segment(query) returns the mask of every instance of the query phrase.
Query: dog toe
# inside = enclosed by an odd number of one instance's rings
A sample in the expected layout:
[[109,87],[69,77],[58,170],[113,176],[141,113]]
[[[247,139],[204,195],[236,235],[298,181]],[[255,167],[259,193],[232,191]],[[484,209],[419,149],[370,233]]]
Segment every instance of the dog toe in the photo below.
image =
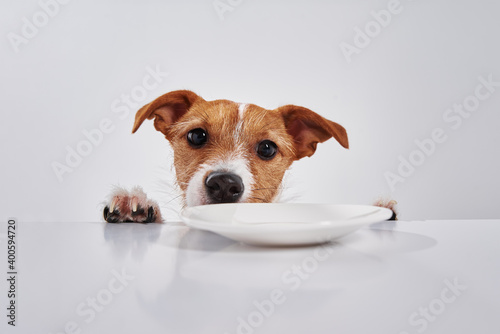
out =
[[109,223],[116,223],[120,222],[120,212],[117,210],[116,209],[112,212],[111,212],[109,207],[107,206],[106,206],[103,211],[103,216],[105,221]]
[[131,213],[132,217],[141,216],[139,215],[144,215],[145,211],[142,207],[138,206],[135,211],[133,209]]

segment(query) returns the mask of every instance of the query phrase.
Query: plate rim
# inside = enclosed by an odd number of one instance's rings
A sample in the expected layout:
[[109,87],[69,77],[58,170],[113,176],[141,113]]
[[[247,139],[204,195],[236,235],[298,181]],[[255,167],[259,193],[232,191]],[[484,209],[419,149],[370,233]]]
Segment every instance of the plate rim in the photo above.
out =
[[[386,208],[370,205],[346,204],[316,203],[223,203],[221,204],[202,205],[183,208],[179,216],[187,226],[218,233],[218,231],[225,232],[234,233],[248,232],[246,233],[277,232],[287,232],[329,230],[345,226],[361,226],[389,219],[392,215],[392,211]],[[240,223],[215,223],[190,216],[194,210],[204,210],[205,207],[217,205],[218,206],[233,206],[240,204],[262,206],[290,205],[311,206],[346,207],[358,207],[379,209],[365,217],[353,220],[347,219],[336,220],[330,224],[301,224],[293,223],[289,224],[285,223],[266,223],[262,224]]]

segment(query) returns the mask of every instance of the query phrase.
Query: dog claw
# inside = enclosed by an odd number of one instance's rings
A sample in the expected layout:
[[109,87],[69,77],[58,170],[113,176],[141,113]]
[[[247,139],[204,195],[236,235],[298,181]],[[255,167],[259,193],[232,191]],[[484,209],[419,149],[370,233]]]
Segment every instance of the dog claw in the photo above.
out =
[[149,207],[148,212],[147,218],[146,218],[145,222],[148,223],[154,222],[155,218],[154,210],[153,207]]
[[110,207],[106,206],[103,211],[103,216],[105,221],[106,220],[107,222],[107,218],[109,213],[109,208]]
[[396,211],[395,213],[393,210],[392,215],[392,216],[387,220],[392,221],[398,220],[397,217]]

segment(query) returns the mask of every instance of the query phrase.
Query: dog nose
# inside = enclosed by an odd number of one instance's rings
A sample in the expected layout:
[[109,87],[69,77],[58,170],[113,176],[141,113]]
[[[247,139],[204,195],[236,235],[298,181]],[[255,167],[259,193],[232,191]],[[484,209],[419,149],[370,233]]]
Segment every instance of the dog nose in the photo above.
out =
[[244,190],[244,186],[242,180],[238,175],[230,173],[218,172],[213,172],[208,175],[205,181],[205,185],[207,193],[209,197],[213,203],[233,203],[237,201],[242,195]]

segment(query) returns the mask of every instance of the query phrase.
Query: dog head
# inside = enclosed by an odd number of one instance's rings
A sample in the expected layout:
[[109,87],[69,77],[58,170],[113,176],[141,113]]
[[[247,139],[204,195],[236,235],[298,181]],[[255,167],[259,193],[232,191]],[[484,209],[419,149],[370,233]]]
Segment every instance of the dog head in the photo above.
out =
[[141,108],[136,114],[133,134],[146,119],[153,119],[156,130],[162,132],[173,147],[177,180],[188,206],[218,203],[245,202],[272,202],[279,192],[284,173],[294,161],[314,154],[317,144],[334,137],[344,148],[348,148],[348,140],[346,130],[340,125],[326,119],[306,108],[292,105],[286,105],[273,110],[268,110],[252,104],[243,104],[225,100],[206,101],[191,91],[181,90],[167,93]]

